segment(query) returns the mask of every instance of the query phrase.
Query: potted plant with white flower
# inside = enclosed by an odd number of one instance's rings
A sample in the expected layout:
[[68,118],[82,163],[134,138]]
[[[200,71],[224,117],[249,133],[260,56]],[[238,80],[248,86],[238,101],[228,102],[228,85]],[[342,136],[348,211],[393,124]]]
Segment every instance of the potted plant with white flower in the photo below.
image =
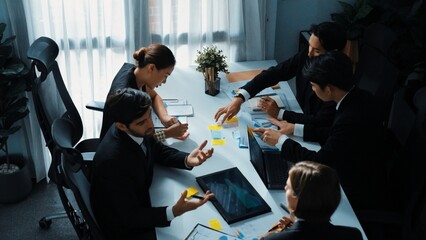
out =
[[226,61],[226,56],[224,55],[222,50],[217,49],[217,46],[209,46],[202,48],[202,50],[197,50],[198,55],[195,61],[198,65],[196,70],[203,73],[205,82],[205,93],[213,96],[217,95],[220,91],[220,79],[217,74],[220,72],[229,73],[227,68],[228,68]]

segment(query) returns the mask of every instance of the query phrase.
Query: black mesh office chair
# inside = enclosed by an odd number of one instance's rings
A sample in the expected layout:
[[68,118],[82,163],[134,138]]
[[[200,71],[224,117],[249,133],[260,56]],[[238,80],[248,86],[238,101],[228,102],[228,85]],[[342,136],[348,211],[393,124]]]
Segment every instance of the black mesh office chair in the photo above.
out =
[[73,139],[76,132],[73,123],[67,118],[60,118],[55,120],[52,126],[52,133],[53,141],[59,149],[60,153],[55,155],[57,164],[57,170],[58,174],[72,191],[80,211],[76,211],[72,206],[67,198],[61,198],[65,207],[66,205],[66,211],[76,232],[80,239],[92,239],[99,240],[104,239],[93,214],[90,199],[90,184],[88,179],[84,172],[85,165],[82,154],[74,147]]
[[416,240],[424,239],[426,233],[422,224],[422,219],[426,218],[426,87],[423,87],[415,93],[414,97],[410,95],[406,88],[402,88],[396,92],[392,106],[389,123],[389,129],[392,134],[395,141],[395,145],[389,146],[389,158],[394,158],[389,166],[388,171],[389,175],[387,181],[388,189],[388,193],[383,202],[383,206],[387,209],[377,210],[356,211],[359,219],[368,232],[372,234],[368,239],[393,239]]
[[[46,37],[39,37],[30,47],[27,53],[27,57],[32,60],[31,71],[33,75],[33,79],[32,96],[38,121],[48,148],[52,156],[52,163],[49,169],[49,176],[58,186],[58,191],[63,187],[60,181],[56,179],[57,175],[55,169],[56,164],[54,156],[58,150],[56,145],[52,139],[51,127],[55,119],[63,117],[69,119],[72,123],[74,127],[75,133],[72,140],[73,143],[79,151],[84,153],[86,164],[90,165],[91,160],[98,145],[100,139],[89,139],[79,142],[83,133],[83,126],[81,118],[66,88],[57,63],[55,59],[58,55],[59,51],[58,45],[51,39]],[[48,228],[52,222],[52,219],[66,217],[65,211],[61,213],[49,215],[42,218],[39,222],[41,228]]]
[[397,39],[396,34],[392,32],[389,28],[382,24],[374,23],[365,30],[359,56],[359,60],[354,74],[355,76],[355,83],[362,89],[364,89],[370,92],[380,101],[383,106],[383,119],[388,120],[389,111],[392,101],[393,94],[397,83],[398,75],[398,69],[395,63],[395,53],[393,52]]

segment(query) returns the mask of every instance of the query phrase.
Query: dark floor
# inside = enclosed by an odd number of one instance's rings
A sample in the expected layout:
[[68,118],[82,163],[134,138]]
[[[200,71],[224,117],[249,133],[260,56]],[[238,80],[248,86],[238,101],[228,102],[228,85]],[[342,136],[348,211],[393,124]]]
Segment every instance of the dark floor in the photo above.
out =
[[29,240],[33,239],[48,240],[77,240],[78,238],[68,218],[54,219],[49,229],[41,229],[39,226],[39,220],[48,214],[63,212],[63,207],[58,194],[56,186],[54,183],[47,184],[45,180],[39,183],[34,185],[31,194],[24,200],[18,203],[12,204],[0,204],[0,239],[5,240]]

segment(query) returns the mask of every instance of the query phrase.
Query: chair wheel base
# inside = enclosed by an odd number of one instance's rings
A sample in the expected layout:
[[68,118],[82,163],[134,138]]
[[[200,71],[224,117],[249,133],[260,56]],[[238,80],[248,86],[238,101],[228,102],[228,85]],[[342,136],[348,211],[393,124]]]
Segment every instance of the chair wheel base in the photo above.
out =
[[44,217],[40,220],[39,221],[39,225],[41,229],[48,229],[52,223],[52,220],[48,220]]

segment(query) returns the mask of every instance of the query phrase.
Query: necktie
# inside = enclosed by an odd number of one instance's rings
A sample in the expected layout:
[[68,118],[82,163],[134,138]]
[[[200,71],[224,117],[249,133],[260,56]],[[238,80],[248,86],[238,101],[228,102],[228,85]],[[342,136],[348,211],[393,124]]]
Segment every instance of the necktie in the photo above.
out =
[[146,141],[143,141],[140,145],[145,155],[146,157],[147,155],[147,148],[144,142]]

